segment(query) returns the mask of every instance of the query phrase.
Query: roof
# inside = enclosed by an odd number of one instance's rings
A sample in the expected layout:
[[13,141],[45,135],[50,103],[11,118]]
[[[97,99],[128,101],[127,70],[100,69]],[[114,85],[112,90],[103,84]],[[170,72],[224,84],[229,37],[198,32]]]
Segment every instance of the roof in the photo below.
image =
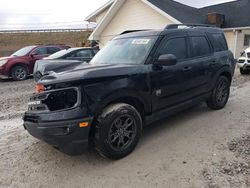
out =
[[147,1],[156,6],[171,16],[183,23],[201,23],[201,20],[199,10],[196,8],[188,6],[172,0],[147,0]]
[[[225,22],[222,28],[230,28],[245,27],[250,26],[250,18],[249,14],[250,10],[250,0],[239,0],[220,4],[206,7],[200,9],[188,6],[173,0],[141,0],[145,3],[148,3],[165,13],[171,17],[182,23],[195,23],[206,24],[206,17],[208,13],[216,12],[225,15]],[[112,0],[103,6],[86,18],[86,20],[91,20],[94,16],[99,14],[103,11],[110,7],[116,1]]]
[[215,12],[218,13],[225,15],[225,22],[223,26],[221,27],[226,28],[230,28],[245,27],[250,26],[250,1],[248,0],[238,0],[219,4],[205,7],[200,9],[188,6],[177,2],[172,0],[148,0],[148,1],[164,11],[181,22],[184,23],[198,23],[205,24],[206,22],[207,14]]
[[[151,30],[137,31],[124,34],[122,34],[116,37],[115,39],[127,38],[134,37],[147,37],[154,36],[165,35],[168,33],[175,33],[180,32],[178,33],[189,32],[189,33],[196,32],[194,33],[201,32],[199,33],[210,32],[221,33],[223,32],[222,29],[215,27],[208,27],[204,26],[200,25],[202,26],[198,26],[192,27],[193,26],[188,26],[181,28],[165,29],[167,28],[160,30]],[[186,25],[182,25],[180,26],[184,26]]]
[[115,0],[109,0],[109,1],[99,8],[94,12],[87,17],[86,16],[85,20],[90,22],[94,22],[95,17],[99,14],[100,14],[107,9],[110,8],[114,1]]
[[245,27],[250,26],[250,1],[248,0],[239,0],[237,1],[229,2],[217,5],[207,7],[199,9],[200,13],[204,19],[203,22],[206,18],[207,13],[216,12],[225,15],[225,22],[223,26],[223,28],[230,28]]

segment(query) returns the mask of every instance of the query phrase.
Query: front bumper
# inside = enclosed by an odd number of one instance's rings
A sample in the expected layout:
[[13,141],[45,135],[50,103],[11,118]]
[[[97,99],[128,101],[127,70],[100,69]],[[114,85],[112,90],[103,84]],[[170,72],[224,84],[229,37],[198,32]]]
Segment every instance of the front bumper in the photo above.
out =
[[250,60],[246,60],[245,62],[241,62],[239,63],[238,61],[237,66],[239,68],[241,68],[245,70],[249,70],[250,68]]
[[3,67],[0,67],[0,79],[6,79],[10,77],[6,75],[5,76]]
[[[39,117],[26,113],[24,117],[24,128],[33,136],[57,148],[61,151],[67,154],[71,155],[75,155],[80,154],[87,148],[90,129],[91,124],[93,119],[92,117],[71,120],[63,121],[58,121],[42,122],[36,121]],[[87,122],[88,126],[82,128],[78,125],[83,122]]]

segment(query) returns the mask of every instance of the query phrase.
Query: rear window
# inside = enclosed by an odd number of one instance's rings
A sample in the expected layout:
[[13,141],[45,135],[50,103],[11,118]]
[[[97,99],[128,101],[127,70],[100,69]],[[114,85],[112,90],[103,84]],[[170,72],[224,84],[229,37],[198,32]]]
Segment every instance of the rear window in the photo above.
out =
[[199,36],[197,37],[191,37],[192,48],[191,52],[192,50],[192,56],[195,57],[206,56],[210,54],[210,47],[208,42],[206,38],[207,37]]
[[211,39],[212,45],[213,47],[215,52],[225,51],[228,50],[227,44],[225,38],[223,34],[212,34],[212,41]]

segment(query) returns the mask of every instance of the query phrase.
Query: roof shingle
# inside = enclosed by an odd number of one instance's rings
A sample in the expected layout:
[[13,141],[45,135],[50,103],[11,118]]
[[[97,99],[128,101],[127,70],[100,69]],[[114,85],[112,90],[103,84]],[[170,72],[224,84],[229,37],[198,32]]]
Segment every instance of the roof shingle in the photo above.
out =
[[206,7],[202,8],[199,9],[182,4],[172,0],[148,0],[148,1],[162,10],[179,21],[183,23],[196,23],[205,24],[206,22],[206,17],[208,13],[216,12],[225,15],[225,22],[223,26],[223,28],[245,27],[250,26],[250,1],[248,0],[239,0],[211,6]]

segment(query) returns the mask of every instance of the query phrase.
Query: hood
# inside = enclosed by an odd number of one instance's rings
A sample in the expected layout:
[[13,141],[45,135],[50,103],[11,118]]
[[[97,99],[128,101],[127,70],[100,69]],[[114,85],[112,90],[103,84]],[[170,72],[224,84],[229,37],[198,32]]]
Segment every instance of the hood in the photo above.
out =
[[12,58],[9,56],[7,57],[0,57],[0,62],[2,60],[6,60]]
[[83,63],[82,61],[74,60],[48,60],[44,59],[42,60],[38,60],[35,65],[34,69],[34,73],[39,72],[40,72],[41,75],[45,75],[47,73],[51,71],[56,73],[63,72],[65,71],[74,69],[77,66]]
[[42,77],[39,82],[46,85],[58,83],[63,83],[75,81],[87,81],[94,80],[95,82],[99,80],[103,81],[105,78],[105,80],[112,79],[112,80],[117,78],[126,77],[137,74],[145,73],[147,70],[147,66],[143,65],[129,65],[121,64],[122,65],[101,64],[97,65],[87,64],[86,63],[76,67],[72,70],[64,72],[51,74],[47,76]]

